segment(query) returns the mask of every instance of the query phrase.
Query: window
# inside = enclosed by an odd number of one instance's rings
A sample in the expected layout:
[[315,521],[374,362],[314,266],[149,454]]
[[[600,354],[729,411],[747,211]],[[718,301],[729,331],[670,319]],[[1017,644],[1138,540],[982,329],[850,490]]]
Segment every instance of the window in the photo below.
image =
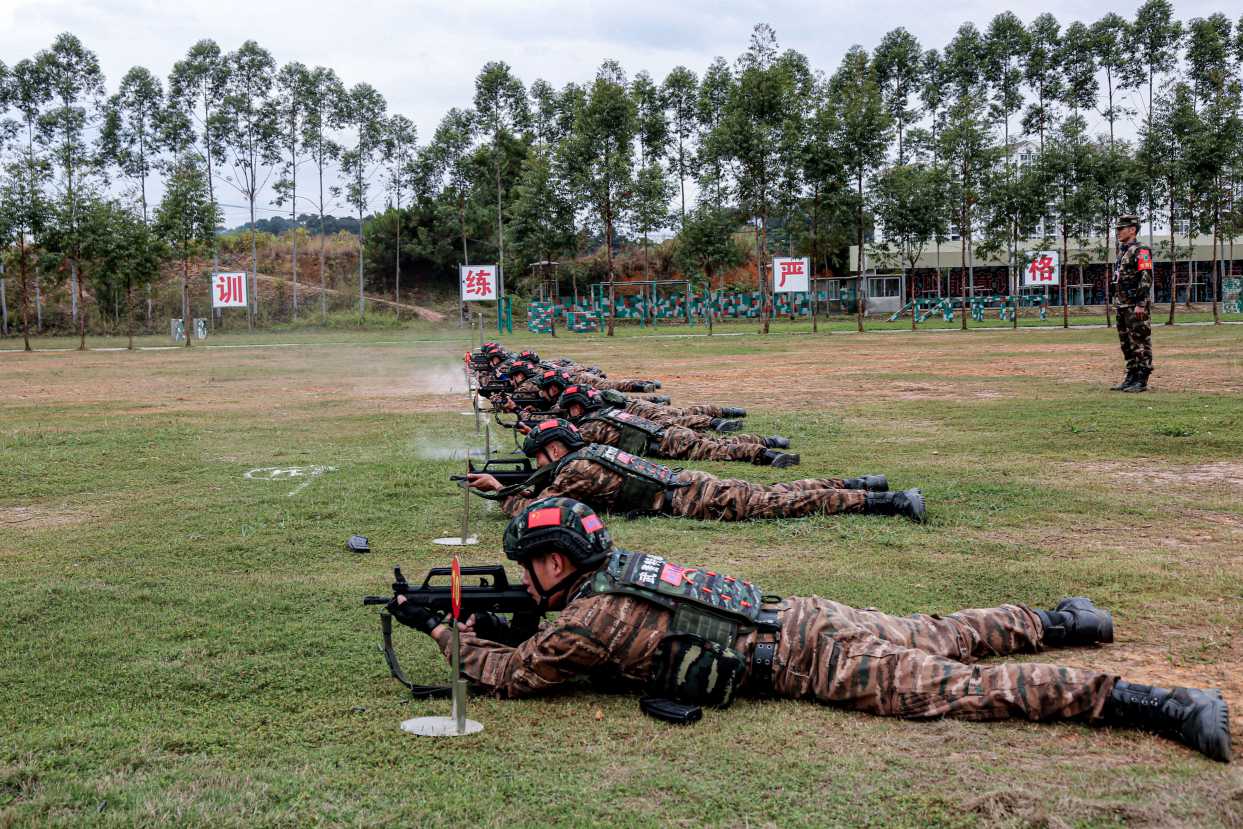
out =
[[874,298],[893,297],[900,297],[901,293],[900,284],[901,281],[899,277],[885,277],[881,278],[873,278],[869,280],[869,295]]

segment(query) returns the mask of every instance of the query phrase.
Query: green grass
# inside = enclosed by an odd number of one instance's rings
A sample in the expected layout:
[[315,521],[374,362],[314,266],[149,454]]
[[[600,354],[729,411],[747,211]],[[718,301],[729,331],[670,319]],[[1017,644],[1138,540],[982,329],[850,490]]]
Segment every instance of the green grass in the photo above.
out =
[[[1153,736],[1064,725],[897,722],[791,701],[743,700],[684,730],[642,717],[633,698],[582,690],[539,700],[471,702],[486,732],[466,741],[420,741],[396,729],[402,718],[446,711],[446,702],[411,702],[385,674],[374,613],[358,599],[385,589],[393,563],[413,575],[448,558],[430,539],[459,531],[461,497],[445,478],[461,466],[445,450],[479,445],[463,397],[431,395],[416,371],[455,364],[468,337],[457,328],[233,334],[213,344],[301,343],[300,347],[0,356],[0,615],[6,640],[0,667],[0,826],[608,825],[987,826],[1239,825],[1243,766],[1221,767]],[[1156,328],[1159,380],[1148,396],[1109,394],[1117,365],[1115,334],[1105,329],[903,337],[653,339],[628,326],[618,338],[518,335],[506,342],[597,362],[614,373],[682,377],[743,364],[759,366],[747,388],[720,388],[712,398],[749,404],[748,430],[791,435],[803,466],[778,472],[720,463],[701,468],[758,480],[884,471],[897,486],[922,485],[930,500],[929,526],[855,516],[734,524],[653,518],[609,521],[618,542],[753,578],[770,593],[822,595],[899,614],[1021,601],[1043,606],[1065,594],[1086,594],[1115,609],[1120,642],[1098,651],[1059,651],[1051,658],[1145,678],[1219,684],[1239,707],[1243,513],[1243,326]],[[410,633],[398,642],[407,669],[424,682],[442,681],[447,671],[431,643]],[[497,511],[474,510],[482,543],[464,556],[467,563],[497,562],[504,521]],[[243,479],[253,467],[333,465],[293,498],[294,483]],[[375,552],[359,558],[342,549],[350,532],[369,534]],[[817,403],[787,396],[777,371],[786,369]],[[751,333],[753,322],[718,327],[718,333]],[[675,378],[665,384],[678,400],[690,396]],[[877,354],[892,361],[866,372]]]

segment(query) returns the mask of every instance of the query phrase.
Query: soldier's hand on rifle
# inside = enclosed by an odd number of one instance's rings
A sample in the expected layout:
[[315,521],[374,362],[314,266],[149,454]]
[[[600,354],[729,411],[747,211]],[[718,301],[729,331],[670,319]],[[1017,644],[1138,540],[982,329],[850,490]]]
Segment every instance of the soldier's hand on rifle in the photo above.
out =
[[528,434],[531,430],[532,427],[527,423],[520,420],[515,426],[516,430],[520,433],[524,435]]
[[484,473],[471,473],[466,476],[467,480],[466,482],[468,487],[485,492],[502,490],[503,486],[494,476]]
[[413,629],[432,635],[436,628],[442,624],[443,619],[442,615],[426,608],[408,602],[404,595],[398,595],[386,605],[386,610],[400,623]]
[[1136,305],[1133,312],[1136,319],[1143,320],[1148,318],[1148,311],[1146,305]]

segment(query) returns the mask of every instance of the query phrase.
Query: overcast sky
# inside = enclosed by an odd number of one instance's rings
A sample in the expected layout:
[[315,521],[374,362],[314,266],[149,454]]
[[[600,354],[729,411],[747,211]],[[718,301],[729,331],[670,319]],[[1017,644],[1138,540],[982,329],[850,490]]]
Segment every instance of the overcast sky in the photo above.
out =
[[[171,67],[197,39],[213,38],[226,52],[253,38],[272,53],[279,65],[291,60],[334,68],[346,84],[369,81],[387,98],[389,110],[410,116],[424,141],[448,107],[470,105],[475,75],[487,60],[505,60],[526,83],[542,77],[558,87],[567,82],[589,80],[603,59],[618,59],[630,75],[645,68],[659,81],[672,67],[683,64],[700,74],[717,54],[731,61],[746,48],[750,31],[758,21],[774,26],[781,46],[806,53],[814,67],[830,73],[851,44],[873,49],[887,30],[904,25],[927,47],[944,47],[960,24],[969,20],[984,28],[993,15],[1010,7],[1026,21],[1047,10],[1065,24],[1077,18],[1089,22],[1112,10],[1131,18],[1139,2],[1055,2],[1017,7],[987,0],[808,2],[743,3],[732,0],[661,0],[513,2],[397,2],[393,0],[301,0],[0,0],[0,59],[10,65],[48,46],[58,32],[71,31],[98,55],[111,93],[126,70],[140,63],[165,80]],[[1185,20],[1219,11],[1238,17],[1237,1],[1173,0],[1177,16]],[[244,211],[227,210],[226,225],[245,221]]]

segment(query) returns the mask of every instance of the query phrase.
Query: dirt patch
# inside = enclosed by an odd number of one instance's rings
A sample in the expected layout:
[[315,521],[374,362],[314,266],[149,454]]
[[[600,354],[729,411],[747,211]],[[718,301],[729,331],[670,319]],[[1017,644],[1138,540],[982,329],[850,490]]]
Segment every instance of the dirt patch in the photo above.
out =
[[62,507],[34,505],[20,506],[0,507],[0,527],[7,529],[39,529],[77,524],[96,518],[94,514]]

